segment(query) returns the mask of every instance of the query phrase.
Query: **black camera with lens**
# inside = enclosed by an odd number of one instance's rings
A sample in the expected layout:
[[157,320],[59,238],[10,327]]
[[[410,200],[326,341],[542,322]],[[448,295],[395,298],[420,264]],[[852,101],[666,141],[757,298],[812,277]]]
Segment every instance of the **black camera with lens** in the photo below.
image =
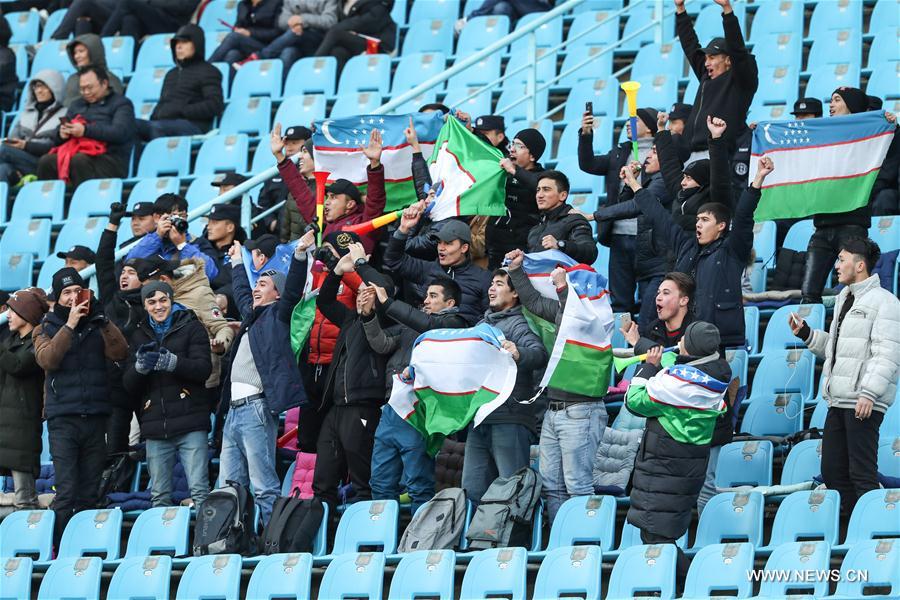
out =
[[323,246],[316,249],[313,254],[314,258],[324,264],[329,271],[333,271],[339,260],[328,247]]
[[169,219],[173,229],[182,234],[185,234],[188,230],[188,221],[181,217],[173,216]]

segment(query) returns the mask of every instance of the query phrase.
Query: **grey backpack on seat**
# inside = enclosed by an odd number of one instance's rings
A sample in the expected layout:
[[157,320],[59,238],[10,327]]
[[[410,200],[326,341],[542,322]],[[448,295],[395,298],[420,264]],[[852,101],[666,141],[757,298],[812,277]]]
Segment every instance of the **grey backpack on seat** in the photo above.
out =
[[467,504],[465,492],[460,488],[448,488],[441,491],[418,509],[403,534],[399,543],[398,552],[403,553],[421,550],[454,549],[459,546],[466,516]]
[[470,549],[475,550],[503,547],[530,547],[533,514],[541,494],[541,482],[539,474],[529,467],[524,467],[508,478],[497,477],[485,492],[469,526],[467,533]]

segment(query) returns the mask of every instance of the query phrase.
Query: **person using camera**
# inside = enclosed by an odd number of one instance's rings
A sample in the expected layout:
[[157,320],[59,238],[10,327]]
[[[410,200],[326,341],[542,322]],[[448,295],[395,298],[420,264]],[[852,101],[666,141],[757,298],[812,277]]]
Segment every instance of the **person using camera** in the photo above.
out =
[[124,361],[128,354],[127,342],[118,327],[107,318],[100,303],[93,297],[84,280],[74,268],[66,267],[53,274],[52,291],[55,305],[33,332],[35,359],[45,372],[44,409],[54,466],[56,494],[52,507],[56,514],[54,536],[56,548],[69,519],[78,511],[95,508],[99,500],[97,494],[107,455],[105,435],[110,407],[110,388],[107,361]]

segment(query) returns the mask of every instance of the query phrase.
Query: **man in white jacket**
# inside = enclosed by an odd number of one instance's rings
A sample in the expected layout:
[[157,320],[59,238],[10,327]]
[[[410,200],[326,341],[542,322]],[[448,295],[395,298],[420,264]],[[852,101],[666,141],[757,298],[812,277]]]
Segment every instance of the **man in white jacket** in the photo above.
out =
[[880,426],[890,405],[896,397],[898,373],[900,369],[900,299],[881,287],[879,276],[870,274],[881,253],[878,245],[869,238],[850,238],[844,242],[836,263],[840,283],[845,286],[836,299],[833,320],[829,331],[813,330],[795,313],[789,318],[792,331],[819,357],[824,359],[823,374],[823,396],[828,405],[822,448],[822,475],[827,487],[841,492],[842,512],[849,515],[859,498],[868,491],[879,488],[877,477],[877,452]]

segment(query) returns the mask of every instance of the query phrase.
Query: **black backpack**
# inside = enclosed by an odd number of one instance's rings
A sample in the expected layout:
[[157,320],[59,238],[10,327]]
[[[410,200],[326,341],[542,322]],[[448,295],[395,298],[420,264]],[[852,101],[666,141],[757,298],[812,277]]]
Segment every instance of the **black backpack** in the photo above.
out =
[[254,505],[253,496],[247,486],[228,480],[225,487],[213,490],[199,508],[196,519],[193,546],[193,556],[217,554],[239,554],[251,556],[256,554],[256,539],[254,517]]
[[497,477],[485,492],[468,528],[467,535],[470,549],[475,550],[516,546],[529,547],[532,530],[532,518],[541,493],[541,480],[537,472],[528,467],[524,467],[507,478]]
[[276,498],[271,516],[262,537],[260,551],[263,554],[312,552],[314,545],[324,514],[324,509],[321,501],[317,498],[304,500],[299,498],[299,492],[296,488],[290,496]]
[[110,456],[107,465],[102,473],[97,496],[100,508],[109,505],[108,493],[130,492],[137,466],[137,462],[131,453],[117,453]]

